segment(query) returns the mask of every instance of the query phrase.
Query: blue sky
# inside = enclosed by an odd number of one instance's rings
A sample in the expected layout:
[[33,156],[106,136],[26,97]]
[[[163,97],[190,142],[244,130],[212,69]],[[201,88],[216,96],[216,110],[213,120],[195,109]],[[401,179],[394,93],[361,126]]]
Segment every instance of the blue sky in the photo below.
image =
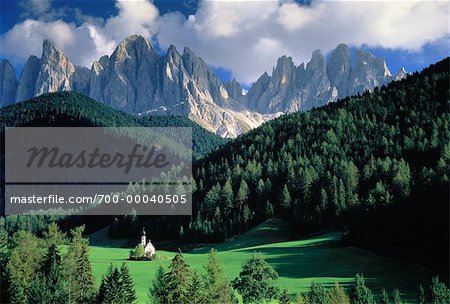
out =
[[119,41],[131,34],[140,34],[150,39],[158,50],[163,54],[170,44],[174,44],[181,53],[186,45],[215,69],[218,75],[225,80],[236,77],[239,82],[249,84],[265,71],[271,72],[277,58],[283,55],[292,56],[295,63],[308,62],[313,50],[320,49],[327,54],[342,41],[353,47],[363,47],[370,50],[375,56],[384,57],[393,74],[403,66],[408,71],[417,71],[449,55],[449,35],[448,31],[449,9],[446,2],[416,2],[412,1],[392,2],[356,1],[313,1],[304,3],[286,0],[245,1],[149,0],[126,1],[122,0],[102,0],[98,1],[80,0],[1,0],[0,5],[0,58],[10,59],[18,72],[30,54],[40,56],[42,39],[51,39],[75,64],[90,67],[92,61],[105,54],[110,54]]

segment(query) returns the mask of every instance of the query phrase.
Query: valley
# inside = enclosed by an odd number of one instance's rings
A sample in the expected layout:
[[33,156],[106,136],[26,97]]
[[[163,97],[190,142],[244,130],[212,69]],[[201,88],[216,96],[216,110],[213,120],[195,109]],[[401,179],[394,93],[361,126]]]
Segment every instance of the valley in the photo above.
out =
[[[336,282],[348,289],[353,284],[355,273],[363,273],[370,288],[377,294],[384,288],[395,286],[401,291],[403,299],[408,303],[416,301],[418,284],[426,284],[432,274],[430,270],[416,265],[399,261],[394,259],[378,256],[368,251],[354,247],[342,245],[340,241],[341,233],[337,231],[292,241],[278,241],[273,237],[265,237],[273,230],[279,240],[288,237],[287,231],[282,222],[275,219],[256,227],[241,235],[235,240],[211,246],[218,250],[218,257],[223,265],[228,279],[232,280],[237,276],[243,263],[250,258],[252,253],[261,253],[268,263],[278,272],[279,277],[275,284],[282,289],[287,289],[293,300],[296,294],[307,292],[312,281],[320,283],[327,287],[331,287]],[[134,281],[138,298],[137,303],[146,303],[148,297],[147,293],[158,267],[162,263],[167,269],[175,253],[157,249],[157,254],[164,259],[152,261],[127,261],[128,253],[131,248],[120,248],[120,240],[111,240],[110,247],[103,237],[102,246],[98,246],[94,243],[90,245],[90,253],[94,276],[100,281],[110,262],[119,267],[124,262],[128,262],[129,268]],[[209,248],[200,248],[182,254],[191,271],[196,270],[202,275]],[[121,240],[126,244],[130,240]],[[159,231],[153,231],[155,235]]]

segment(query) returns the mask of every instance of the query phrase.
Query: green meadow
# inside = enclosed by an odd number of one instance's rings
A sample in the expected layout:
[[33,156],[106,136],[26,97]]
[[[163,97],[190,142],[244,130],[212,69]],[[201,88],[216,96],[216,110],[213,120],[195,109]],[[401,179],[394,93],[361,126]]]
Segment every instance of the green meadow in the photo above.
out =
[[[277,270],[279,277],[276,283],[281,289],[287,289],[292,297],[299,292],[306,292],[312,281],[320,282],[328,287],[337,282],[346,287],[352,282],[356,273],[363,273],[370,288],[377,294],[383,286],[388,289],[397,288],[401,291],[403,298],[409,302],[415,301],[418,284],[428,283],[432,275],[428,270],[415,265],[372,254],[368,251],[353,247],[347,247],[340,244],[340,232],[330,232],[304,239],[292,241],[278,241],[286,231],[277,221],[271,221],[255,228],[235,239],[215,246],[229,280],[233,279],[239,274],[241,266],[255,252],[261,253],[269,264]],[[123,262],[127,262],[134,281],[139,303],[147,303],[147,293],[159,264],[162,263],[167,269],[175,253],[157,250],[157,254],[163,259],[155,261],[126,261],[131,248],[120,248],[121,240],[113,240],[108,244],[103,237],[102,245],[96,245],[96,235],[91,238],[90,254],[94,275],[99,283],[110,262],[119,267]],[[209,248],[200,248],[191,252],[183,254],[186,262],[190,265],[190,269],[203,273],[203,266],[207,260]]]

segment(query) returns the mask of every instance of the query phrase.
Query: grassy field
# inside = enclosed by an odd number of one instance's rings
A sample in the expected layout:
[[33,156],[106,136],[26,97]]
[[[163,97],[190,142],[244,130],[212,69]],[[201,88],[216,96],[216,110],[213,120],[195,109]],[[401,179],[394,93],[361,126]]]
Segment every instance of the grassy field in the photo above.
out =
[[[399,288],[404,298],[410,302],[415,302],[418,287],[419,283],[428,283],[432,275],[429,271],[418,266],[379,256],[358,248],[341,246],[339,242],[340,232],[332,232],[306,239],[291,241],[274,242],[276,237],[283,239],[284,228],[275,222],[269,222],[255,228],[235,240],[214,246],[219,250],[219,256],[227,274],[229,280],[234,279],[238,274],[243,263],[255,252],[261,253],[269,264],[275,268],[279,274],[277,285],[283,289],[287,289],[292,296],[299,292],[306,292],[312,281],[320,282],[327,286],[332,286],[336,281],[348,287],[357,272],[364,273],[368,284],[375,293],[379,293],[380,289],[384,287],[390,291],[394,288]],[[164,261],[126,261],[130,248],[105,247],[109,244],[96,245],[94,241],[94,245],[90,247],[90,257],[93,264],[93,270],[99,284],[101,277],[105,272],[110,262],[118,266],[123,262],[127,262],[135,284],[139,303],[147,303],[147,292],[152,283],[156,269],[161,262],[167,268],[174,253],[165,251],[157,251],[157,255],[168,257]],[[203,267],[207,258],[208,248],[201,248],[189,253],[184,254],[185,261],[189,264],[191,268],[203,273]],[[116,240],[110,246],[119,246],[120,242]]]

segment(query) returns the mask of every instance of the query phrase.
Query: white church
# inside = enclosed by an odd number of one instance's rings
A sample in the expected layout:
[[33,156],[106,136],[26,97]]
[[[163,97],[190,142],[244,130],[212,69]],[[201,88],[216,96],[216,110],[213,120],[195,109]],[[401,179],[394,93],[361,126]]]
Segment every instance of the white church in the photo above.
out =
[[156,252],[155,248],[149,239],[148,244],[147,242],[146,233],[144,228],[143,227],[143,232],[141,238],[141,243],[144,248],[144,256],[146,257],[153,258]]

